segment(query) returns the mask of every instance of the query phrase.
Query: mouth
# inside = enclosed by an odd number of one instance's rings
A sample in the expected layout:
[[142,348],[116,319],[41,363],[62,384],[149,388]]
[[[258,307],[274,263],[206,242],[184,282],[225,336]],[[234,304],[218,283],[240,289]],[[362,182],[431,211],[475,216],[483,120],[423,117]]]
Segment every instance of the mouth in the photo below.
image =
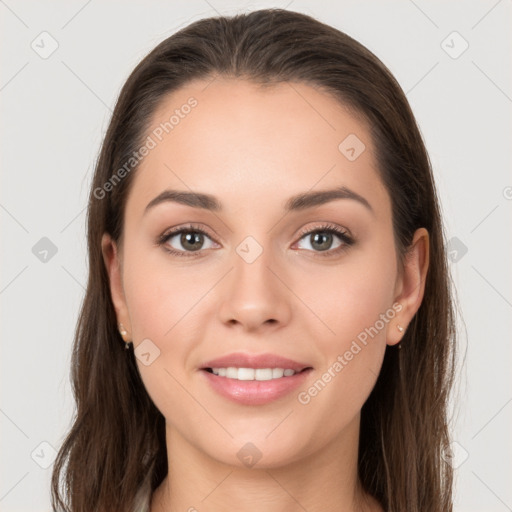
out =
[[304,383],[314,368],[310,365],[272,354],[247,354],[239,353],[222,357],[205,363],[199,369],[212,389],[221,396],[239,404],[248,405],[262,405],[286,396],[299,386]]

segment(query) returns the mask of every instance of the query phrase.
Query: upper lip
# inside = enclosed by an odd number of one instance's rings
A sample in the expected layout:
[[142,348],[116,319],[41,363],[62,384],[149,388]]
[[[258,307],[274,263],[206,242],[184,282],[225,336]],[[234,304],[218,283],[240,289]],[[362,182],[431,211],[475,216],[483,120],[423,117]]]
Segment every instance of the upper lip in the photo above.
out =
[[228,367],[261,369],[264,368],[276,368],[291,369],[298,372],[310,367],[310,365],[299,362],[274,354],[269,353],[259,354],[237,353],[233,353],[205,362],[200,369],[215,368],[228,368]]

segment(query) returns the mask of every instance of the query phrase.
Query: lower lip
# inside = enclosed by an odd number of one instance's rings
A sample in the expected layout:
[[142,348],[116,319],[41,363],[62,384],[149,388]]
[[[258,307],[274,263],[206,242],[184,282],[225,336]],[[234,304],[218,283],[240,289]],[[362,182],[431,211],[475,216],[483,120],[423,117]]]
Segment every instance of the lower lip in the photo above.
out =
[[205,370],[201,370],[212,387],[217,393],[240,404],[249,405],[263,405],[278,399],[290,393],[304,382],[312,369],[310,368],[292,376],[264,381],[250,380],[252,381],[245,381],[218,376]]

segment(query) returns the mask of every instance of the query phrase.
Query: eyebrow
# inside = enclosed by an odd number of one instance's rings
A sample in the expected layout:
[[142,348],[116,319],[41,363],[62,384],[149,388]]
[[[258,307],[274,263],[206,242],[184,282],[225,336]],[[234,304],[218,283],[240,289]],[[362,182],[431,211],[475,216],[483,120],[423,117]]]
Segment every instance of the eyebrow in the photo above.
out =
[[[361,195],[344,186],[335,189],[302,193],[291,197],[285,203],[284,208],[286,212],[300,211],[325,204],[332,201],[340,199],[348,199],[356,201],[361,204],[371,212],[375,213],[369,202]],[[166,202],[172,202],[210,211],[217,212],[222,212],[222,204],[215,196],[203,193],[172,190],[168,189],[161,193],[149,202],[145,209],[145,213],[159,204]]]

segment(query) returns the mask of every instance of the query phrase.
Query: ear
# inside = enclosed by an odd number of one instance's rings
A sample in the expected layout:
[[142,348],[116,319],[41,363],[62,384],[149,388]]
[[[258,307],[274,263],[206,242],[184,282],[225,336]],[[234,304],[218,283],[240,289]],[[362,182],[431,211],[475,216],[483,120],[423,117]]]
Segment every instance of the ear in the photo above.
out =
[[[426,279],[429,263],[429,236],[428,231],[424,228],[419,228],[415,233],[412,242],[405,255],[403,268],[397,280],[395,291],[395,303],[402,305],[395,317],[393,324],[388,332],[388,336],[387,345],[394,345],[400,342],[409,324],[418,310],[423,299]],[[403,327],[403,331],[399,330],[398,326]]]
[[117,324],[121,323],[127,334],[122,335],[124,341],[131,341],[131,324],[126,303],[122,281],[122,263],[117,245],[112,239],[109,234],[105,233],[102,237],[101,243],[103,258],[109,278],[111,296],[117,318]]

